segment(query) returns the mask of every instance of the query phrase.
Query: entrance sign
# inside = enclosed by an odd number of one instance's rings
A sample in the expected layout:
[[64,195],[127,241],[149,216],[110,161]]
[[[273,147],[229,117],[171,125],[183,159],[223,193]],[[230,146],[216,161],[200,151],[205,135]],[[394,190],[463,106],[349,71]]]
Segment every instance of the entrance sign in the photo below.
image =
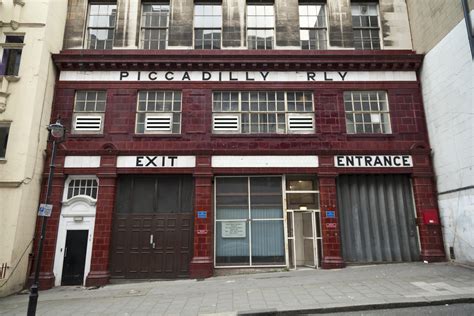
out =
[[225,82],[321,82],[364,81],[417,81],[415,71],[321,71],[159,71],[158,69],[155,71],[61,71],[59,81],[107,81],[130,82],[137,81],[154,82]]
[[117,157],[117,167],[120,168],[190,168],[195,167],[195,156],[147,156],[121,156]]
[[409,155],[372,155],[346,155],[342,156],[334,156],[335,163],[335,167],[367,167],[371,168],[384,167],[394,168],[401,167],[413,167],[412,157]]
[[38,216],[49,217],[51,216],[53,205],[51,204],[40,204],[38,214]]
[[222,222],[222,238],[245,238],[246,236],[246,222],[244,221],[237,221],[235,222]]

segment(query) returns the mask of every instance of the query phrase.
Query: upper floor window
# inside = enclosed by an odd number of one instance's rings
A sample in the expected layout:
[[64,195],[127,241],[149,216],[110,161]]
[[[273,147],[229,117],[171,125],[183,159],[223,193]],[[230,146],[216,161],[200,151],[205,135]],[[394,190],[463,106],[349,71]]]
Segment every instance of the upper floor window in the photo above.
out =
[[136,125],[136,133],[149,133],[172,134],[179,134],[181,125],[181,91],[140,91],[138,95],[138,99]]
[[102,133],[105,109],[106,105],[106,91],[77,91],[76,93],[73,118],[73,126],[72,133],[84,133],[93,134]]
[[144,3],[142,6],[141,33],[141,47],[144,49],[166,49],[168,40],[168,29],[169,23],[170,7],[168,3]]
[[346,125],[348,134],[377,133],[387,134],[391,133],[390,118],[389,109],[386,92],[382,91],[352,91],[344,93],[344,101],[346,116]]
[[217,4],[196,4],[194,8],[194,49],[221,49],[221,38],[222,16],[222,6]]
[[96,200],[98,191],[98,183],[96,177],[88,177],[82,176],[77,178],[72,178],[68,180],[66,192],[66,199],[70,199],[73,197],[82,195],[83,196],[88,196]]
[[5,43],[0,44],[3,48],[3,53],[0,65],[0,75],[13,76],[17,76],[19,72],[20,63],[24,38],[24,36],[16,35],[6,35],[5,39]]
[[86,47],[89,49],[113,49],[114,36],[116,23],[116,4],[98,3],[91,3],[89,7],[89,14],[87,26],[87,40]]
[[327,49],[327,28],[324,4],[299,4],[300,38],[302,49],[309,49],[322,50]]
[[10,127],[10,123],[8,122],[0,122],[0,159],[5,159],[9,133]]
[[220,133],[314,133],[314,118],[313,95],[309,92],[259,91],[261,92],[214,92],[213,97],[213,133]]
[[249,49],[273,49],[274,45],[274,27],[275,23],[274,10],[274,6],[267,4],[247,4],[247,44]]
[[352,20],[354,39],[354,47],[357,49],[381,49],[380,40],[380,30],[378,20],[378,8],[376,3],[352,3]]

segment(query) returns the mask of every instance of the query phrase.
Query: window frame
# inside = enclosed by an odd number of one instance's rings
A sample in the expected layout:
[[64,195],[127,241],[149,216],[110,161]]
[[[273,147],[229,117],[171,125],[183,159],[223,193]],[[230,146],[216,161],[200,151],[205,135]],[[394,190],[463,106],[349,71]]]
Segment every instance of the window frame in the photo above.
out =
[[[1,58],[0,67],[0,76],[11,76],[18,77],[20,72],[22,51],[25,44],[25,33],[19,33],[5,32],[3,41],[0,45],[1,48],[0,53]],[[8,42],[9,37],[16,37],[21,38],[21,42]],[[13,64],[13,72],[8,71]],[[13,58],[15,61],[12,65]],[[16,62],[18,59],[18,63]]]
[[[269,2],[246,2],[246,45],[248,50],[272,50],[276,48],[276,37],[275,39],[276,33],[275,29],[276,27],[276,23],[275,6],[273,1]],[[250,5],[255,7],[255,12],[257,12],[257,7],[265,7],[267,6],[272,7],[273,15],[272,14],[273,20],[273,27],[249,27],[249,9]],[[265,36],[267,31],[272,31],[271,42],[271,46],[269,49],[267,46],[266,39],[264,42],[265,48],[258,48],[258,35],[251,35],[256,37],[255,48],[251,48],[249,31],[265,31]],[[255,14],[254,16],[258,17],[259,15]],[[266,17],[265,13],[262,17]]]
[[[137,135],[149,135],[147,136],[155,135],[159,136],[174,135],[181,135],[182,131],[182,118],[183,94],[181,90],[156,90],[144,89],[138,91],[137,96],[135,123],[134,133]],[[165,94],[167,92],[171,92],[172,96],[171,111],[146,111],[148,110],[143,111],[139,110],[140,102],[140,93],[144,92],[148,93],[147,94],[145,106],[148,107],[148,96],[150,92],[158,93],[160,92]],[[147,114],[151,114],[156,114],[156,116],[165,116],[169,114],[171,115],[171,127],[170,131],[150,130],[146,131],[146,122]],[[174,110],[174,100],[175,93],[179,93],[180,95],[179,111]],[[140,112],[144,114],[144,119],[143,123],[139,123],[144,125],[142,133],[138,131],[139,120],[139,116]],[[179,128],[178,132],[173,132],[173,128],[175,124],[174,119],[174,114],[179,114],[179,122],[178,124]],[[156,98],[154,103],[157,103]],[[166,100],[166,98],[163,99]]]
[[[170,24],[171,10],[171,6],[170,2],[164,1],[142,1],[140,9],[140,24],[139,29],[140,27],[139,33],[140,31],[139,38],[139,49],[148,50],[163,50],[168,49],[169,34]],[[144,26],[143,24],[145,20],[144,15],[144,6],[151,5],[168,6],[168,12],[166,26]],[[156,30],[160,31],[165,30],[165,47],[160,49],[159,44],[157,49],[151,48],[145,48],[145,30]],[[150,43],[148,43],[148,47],[151,47]]]
[[[222,2],[195,2],[193,9],[193,49],[207,49],[215,50],[222,49],[222,35],[223,23]],[[220,16],[221,24],[219,28],[215,27],[197,27],[196,24],[196,16],[197,18],[196,9],[199,6],[216,6],[220,7]],[[203,38],[202,43],[202,48],[196,48],[197,39],[196,30],[208,31],[210,30],[214,32],[218,30],[220,35],[219,36],[219,47],[214,48],[214,38],[211,42],[211,48],[205,48],[204,45],[205,42]],[[202,14],[203,17],[209,16]],[[216,15],[210,15],[213,17]]]
[[[327,50],[329,47],[328,24],[329,20],[328,22],[327,6],[325,2],[299,2],[298,4],[299,15],[299,20],[300,42],[300,48],[303,50]],[[303,6],[318,6],[318,5],[323,7],[324,9],[324,27],[302,27],[301,24],[301,20],[300,7]],[[309,31],[313,30],[314,31],[324,30],[326,39],[325,39],[324,43],[325,47],[321,48],[320,47],[316,48],[311,48],[311,41],[310,39],[308,40],[309,48],[303,48],[303,45],[301,37],[301,32],[306,30]]]
[[[392,126],[391,117],[388,94],[386,90],[351,90],[343,92],[343,101],[346,129],[346,135],[353,135],[362,136],[367,135],[390,135],[393,133]],[[370,93],[377,93],[377,103],[378,111],[372,111],[371,106]],[[355,106],[354,99],[354,93],[360,93],[360,110],[354,110]],[[384,99],[386,110],[380,110],[380,102],[379,93],[383,93],[386,99]],[[363,110],[363,102],[362,93],[367,93],[367,99],[369,110]],[[346,111],[346,94],[350,94],[351,102],[351,111]],[[353,132],[349,131],[348,115],[352,115]],[[380,118],[380,122],[377,123],[372,122],[372,114],[377,114]],[[365,132],[365,124],[371,124],[372,132]],[[371,119],[370,123],[366,123],[364,120],[364,115],[370,115]],[[362,115],[362,122],[357,122],[355,116],[356,115]],[[375,123],[380,126],[380,132],[374,132]],[[363,131],[358,133],[357,129],[357,125],[362,125]],[[385,122],[383,118],[385,114],[387,118]],[[387,131],[384,131],[386,124],[388,128]]]
[[[214,123],[214,117],[233,115],[237,115],[238,119],[238,129],[233,131],[227,130],[216,130],[212,127],[212,133],[217,135],[228,134],[253,135],[278,135],[301,134],[314,134],[316,131],[315,110],[314,93],[309,90],[291,90],[285,91],[275,90],[263,91],[259,90],[255,91],[251,90],[242,90],[238,91],[234,90],[220,90],[212,92],[212,119]],[[258,124],[259,132],[251,132],[251,119],[248,120],[248,131],[244,132],[243,124],[244,126],[243,114],[247,114],[250,119],[252,113],[257,115],[264,114],[271,114],[275,115],[275,132],[262,132],[260,126],[260,121]],[[251,111],[251,93],[266,93],[267,98],[269,93],[274,93],[275,97],[275,110],[259,111]],[[288,105],[289,104],[288,97],[288,93],[301,93],[304,98],[306,94],[310,94],[311,106],[311,111],[305,111],[289,110]],[[232,110],[226,111],[222,110],[222,101],[220,101],[221,106],[221,110],[219,111],[214,110],[216,93],[228,93],[231,101],[231,93],[238,93],[238,101],[237,110]],[[313,124],[312,130],[302,131],[298,131],[290,130],[289,123],[289,116],[307,116],[311,116]],[[242,98],[242,93],[249,93],[248,110],[242,112],[242,103],[245,102]],[[278,93],[284,93],[284,110],[278,110]],[[285,129],[283,132],[279,132],[279,123],[278,119],[279,115],[284,116],[284,123]],[[256,102],[260,105],[259,101]]]
[[[75,92],[72,119],[71,134],[103,134],[105,122],[105,115],[107,107],[107,90],[76,90]],[[94,107],[95,109],[94,111],[80,110],[76,110],[77,101],[78,93],[80,92],[86,92],[85,100],[87,104],[87,93],[93,92],[97,93],[102,92],[105,94],[104,103],[104,108],[101,112],[96,110],[97,106],[97,102],[103,102],[98,100],[98,95],[96,95]],[[101,130],[97,131],[77,130],[75,127],[76,119],[77,116],[101,116],[101,124],[100,129]]]
[[[109,50],[114,48],[115,37],[115,33],[117,25],[117,18],[118,14],[117,9],[117,3],[112,1],[101,2],[99,1],[92,1],[88,3],[88,8],[85,29],[85,33],[84,48],[92,50]],[[89,26],[90,21],[91,17],[91,8],[96,5],[98,6],[102,5],[111,6],[115,6],[115,18],[113,27],[107,26],[109,27],[93,27]],[[91,48],[91,30],[112,30],[111,48],[107,48],[107,40],[104,48],[97,48],[96,44],[94,48]]]
[[[383,50],[383,37],[381,25],[380,7],[378,2],[351,2],[351,22],[353,34],[354,48],[356,50]],[[361,6],[374,6],[377,13],[377,28],[371,26],[365,27],[360,26],[356,27],[353,23],[353,19],[354,15],[352,13],[353,6],[357,6]],[[362,48],[357,48],[355,41],[355,31],[362,31],[367,30],[372,31],[377,30],[378,39],[379,43],[379,47],[374,49],[374,42],[371,35],[370,48],[364,48],[364,41],[361,41]],[[363,15],[358,15],[359,17]]]
[[[4,139],[0,139],[0,161],[6,161],[7,159],[7,153],[9,137],[11,132],[11,126],[12,122],[10,121],[0,121],[0,129],[5,129],[6,131],[5,137]],[[1,155],[2,153],[3,150],[3,155]],[[4,141],[4,145],[3,143]]]
[[[93,175],[70,175],[66,180],[64,185],[63,196],[63,202],[79,197],[85,197],[89,198],[94,201],[98,200],[100,185],[99,179],[97,176]],[[78,180],[91,180],[95,181],[96,185],[96,196],[95,198],[89,195],[83,194],[74,195],[69,198],[68,197],[69,189],[72,182]],[[95,186],[90,187],[93,189],[94,187]]]

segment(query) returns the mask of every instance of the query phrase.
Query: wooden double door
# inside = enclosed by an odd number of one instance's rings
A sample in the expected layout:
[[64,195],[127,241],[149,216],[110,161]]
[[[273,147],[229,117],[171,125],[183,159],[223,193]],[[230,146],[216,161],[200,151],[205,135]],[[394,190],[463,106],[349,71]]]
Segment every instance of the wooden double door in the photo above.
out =
[[192,197],[192,178],[181,176],[126,176],[119,179],[116,201],[116,210],[114,218],[111,257],[111,275],[115,278],[138,279],[158,279],[181,278],[189,276],[189,264],[192,257],[193,226]]

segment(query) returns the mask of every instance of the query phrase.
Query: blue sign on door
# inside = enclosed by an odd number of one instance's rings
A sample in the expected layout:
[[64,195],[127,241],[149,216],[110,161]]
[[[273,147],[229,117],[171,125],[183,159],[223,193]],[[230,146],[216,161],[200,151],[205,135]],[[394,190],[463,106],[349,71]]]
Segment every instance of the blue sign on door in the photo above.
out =
[[333,211],[326,211],[326,218],[335,218],[335,212]]
[[198,218],[207,218],[207,211],[199,211],[197,212]]

